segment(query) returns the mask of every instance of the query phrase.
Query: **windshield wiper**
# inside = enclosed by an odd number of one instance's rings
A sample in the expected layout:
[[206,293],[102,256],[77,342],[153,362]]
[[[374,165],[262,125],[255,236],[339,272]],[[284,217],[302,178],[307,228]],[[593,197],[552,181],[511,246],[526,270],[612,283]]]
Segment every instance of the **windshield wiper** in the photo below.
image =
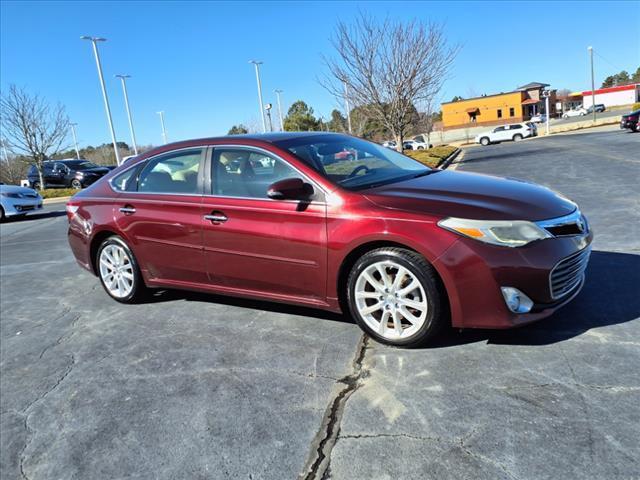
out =
[[412,178],[412,179],[421,177],[436,173],[442,171],[440,170],[435,169],[431,169],[419,173],[410,178]]

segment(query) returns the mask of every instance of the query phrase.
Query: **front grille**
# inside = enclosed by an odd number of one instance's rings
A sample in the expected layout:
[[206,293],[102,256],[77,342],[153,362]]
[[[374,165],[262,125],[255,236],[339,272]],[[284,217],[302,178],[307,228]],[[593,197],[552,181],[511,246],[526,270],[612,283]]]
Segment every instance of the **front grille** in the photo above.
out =
[[558,299],[566,295],[579,285],[583,278],[590,256],[590,248],[586,248],[562,260],[555,265],[550,274],[550,290],[553,300]]
[[580,235],[588,231],[588,225],[586,219],[577,208],[573,213],[566,216],[537,222],[538,225],[546,230],[555,237],[570,236]]

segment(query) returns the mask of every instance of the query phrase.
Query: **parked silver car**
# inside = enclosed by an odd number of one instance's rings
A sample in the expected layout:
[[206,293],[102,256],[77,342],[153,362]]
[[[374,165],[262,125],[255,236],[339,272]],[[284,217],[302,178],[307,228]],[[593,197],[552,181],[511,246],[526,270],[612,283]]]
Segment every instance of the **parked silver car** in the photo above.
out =
[[43,206],[43,199],[34,189],[11,185],[0,184],[0,217],[3,221],[6,217],[21,216],[41,210]]

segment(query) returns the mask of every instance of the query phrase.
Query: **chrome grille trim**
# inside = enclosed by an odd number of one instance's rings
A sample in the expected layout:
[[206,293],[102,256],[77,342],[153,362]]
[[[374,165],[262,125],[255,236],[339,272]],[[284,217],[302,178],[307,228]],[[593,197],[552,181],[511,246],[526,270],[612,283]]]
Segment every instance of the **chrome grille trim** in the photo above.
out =
[[[538,226],[546,230],[555,237],[572,236],[581,235],[588,232],[589,227],[585,217],[582,214],[578,208],[570,214],[565,216],[535,222]],[[564,233],[558,234],[557,232],[564,229],[569,231],[572,233]]]
[[582,250],[571,255],[559,261],[552,269],[549,276],[549,284],[551,297],[555,300],[559,299],[573,291],[581,282],[584,276],[590,256],[591,248],[587,247]]

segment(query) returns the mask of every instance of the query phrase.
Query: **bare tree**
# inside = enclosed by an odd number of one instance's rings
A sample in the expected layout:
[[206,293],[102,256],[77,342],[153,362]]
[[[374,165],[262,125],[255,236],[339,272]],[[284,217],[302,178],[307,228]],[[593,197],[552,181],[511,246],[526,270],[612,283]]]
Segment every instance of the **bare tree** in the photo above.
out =
[[435,23],[422,23],[415,20],[407,23],[387,19],[379,23],[362,13],[353,24],[339,22],[332,40],[336,53],[335,58],[325,58],[329,73],[323,84],[336,98],[344,96],[344,84],[348,86],[349,95],[355,105],[366,106],[371,113],[395,138],[398,150],[402,150],[403,141],[413,120],[415,105],[433,97],[439,92],[458,51],[458,46],[448,46],[443,26]]
[[63,106],[59,104],[53,107],[44,99],[38,95],[32,95],[12,84],[7,93],[2,95],[0,99],[1,123],[3,132],[6,137],[7,144],[14,151],[20,152],[32,158],[34,164],[38,170],[41,188],[44,187],[42,172],[43,168],[43,162],[52,155],[64,149],[62,145],[68,134],[69,120]]

